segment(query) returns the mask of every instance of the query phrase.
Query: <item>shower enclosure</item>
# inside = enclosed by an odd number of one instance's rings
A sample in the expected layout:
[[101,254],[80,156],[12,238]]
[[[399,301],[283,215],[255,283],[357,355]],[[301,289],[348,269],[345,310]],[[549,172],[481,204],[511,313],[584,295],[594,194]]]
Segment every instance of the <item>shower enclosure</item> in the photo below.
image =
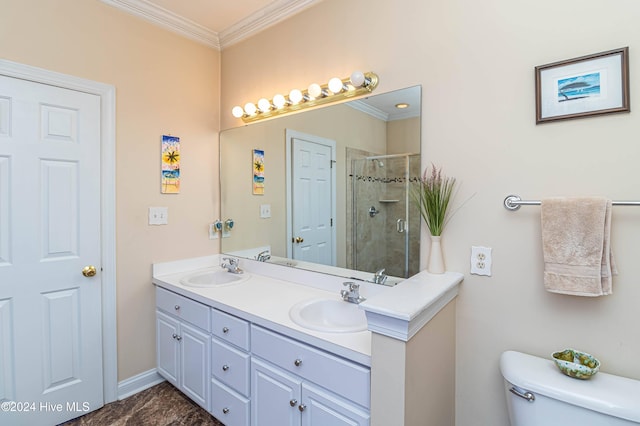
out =
[[351,192],[348,207],[351,223],[351,244],[349,248],[348,260],[351,269],[374,272],[384,269],[386,275],[407,278],[419,272],[420,212],[412,201],[410,192],[412,184],[420,178],[420,154],[395,154],[387,155],[368,156],[352,160],[349,176],[351,180]]

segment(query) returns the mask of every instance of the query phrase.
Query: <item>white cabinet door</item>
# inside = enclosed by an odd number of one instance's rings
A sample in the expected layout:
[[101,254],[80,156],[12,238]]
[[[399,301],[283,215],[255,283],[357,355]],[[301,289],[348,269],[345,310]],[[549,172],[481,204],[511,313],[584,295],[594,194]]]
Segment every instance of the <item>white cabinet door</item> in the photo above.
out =
[[179,343],[180,349],[180,388],[184,393],[201,406],[209,411],[209,379],[210,339],[209,335],[199,330],[184,323],[180,323]]
[[180,355],[177,341],[180,331],[179,326],[179,322],[173,318],[157,311],[156,322],[156,329],[157,335],[156,346],[157,364],[158,372],[168,381],[175,386],[179,388],[179,359]]
[[156,340],[157,367],[159,374],[205,409],[209,410],[209,377],[210,339],[209,335],[191,326],[161,312],[157,310],[156,315],[157,342]]
[[370,419],[369,413],[355,404],[305,381],[302,385],[302,420],[302,426],[368,426]]
[[290,375],[279,369],[252,357],[251,366],[251,385],[252,389],[251,406],[251,426],[298,426],[300,422],[300,416],[301,380],[294,376]]

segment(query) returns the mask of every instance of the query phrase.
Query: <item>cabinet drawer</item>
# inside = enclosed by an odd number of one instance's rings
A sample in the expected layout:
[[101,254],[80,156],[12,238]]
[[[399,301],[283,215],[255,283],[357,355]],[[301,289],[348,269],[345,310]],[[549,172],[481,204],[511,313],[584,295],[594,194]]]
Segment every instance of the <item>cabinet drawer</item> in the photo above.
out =
[[250,401],[234,392],[223,384],[212,378],[211,385],[211,414],[217,419],[227,426],[245,426],[249,425],[250,416]]
[[224,341],[232,344],[247,351],[249,350],[249,323],[246,321],[231,315],[215,309],[212,309],[212,328],[211,328],[213,335]]
[[217,379],[245,396],[249,395],[250,357],[248,353],[245,353],[226,344],[215,338],[212,338],[212,344],[211,369],[212,373]]
[[210,331],[210,307],[159,287],[156,287],[156,304],[158,308],[166,312],[192,324],[206,331]]
[[254,325],[251,326],[252,353],[282,368],[351,400],[366,408],[370,407],[370,369],[302,343]]

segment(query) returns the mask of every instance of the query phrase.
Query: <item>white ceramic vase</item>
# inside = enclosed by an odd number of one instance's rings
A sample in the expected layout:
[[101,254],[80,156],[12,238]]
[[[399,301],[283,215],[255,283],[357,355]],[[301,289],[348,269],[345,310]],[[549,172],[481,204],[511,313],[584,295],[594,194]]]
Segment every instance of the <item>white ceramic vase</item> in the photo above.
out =
[[434,274],[442,274],[445,272],[445,268],[443,254],[441,244],[441,236],[435,236],[431,235],[431,245],[430,249],[428,265],[427,269],[429,273]]

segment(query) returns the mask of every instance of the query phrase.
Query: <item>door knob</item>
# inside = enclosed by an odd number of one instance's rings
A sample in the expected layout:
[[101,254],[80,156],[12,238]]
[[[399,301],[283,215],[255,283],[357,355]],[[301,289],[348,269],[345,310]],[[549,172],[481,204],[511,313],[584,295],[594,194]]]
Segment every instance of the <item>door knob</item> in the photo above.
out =
[[294,237],[296,238],[292,238],[293,242],[298,243],[298,244],[303,242],[305,240],[301,237]]
[[86,277],[92,277],[96,275],[96,270],[95,266],[91,265],[87,265],[89,266],[85,266],[82,270],[82,274]]

